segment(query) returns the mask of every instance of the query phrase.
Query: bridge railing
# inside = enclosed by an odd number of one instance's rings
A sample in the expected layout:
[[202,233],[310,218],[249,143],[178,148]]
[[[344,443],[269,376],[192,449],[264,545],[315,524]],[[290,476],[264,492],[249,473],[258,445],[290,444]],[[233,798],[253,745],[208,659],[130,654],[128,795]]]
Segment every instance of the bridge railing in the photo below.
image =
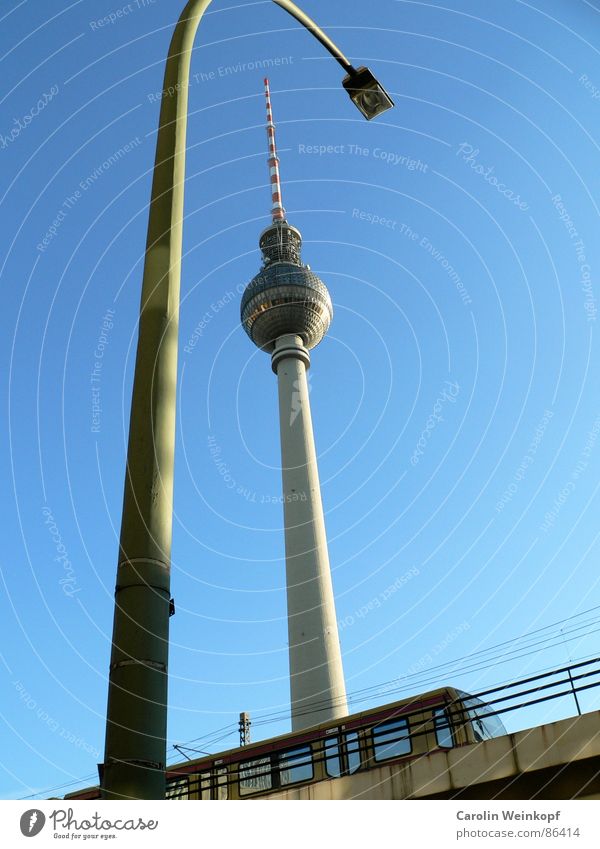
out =
[[[580,694],[600,687],[600,656],[587,660],[510,682],[470,694],[475,699],[481,700],[489,709],[488,713],[478,712],[479,717],[483,719],[494,716],[499,716],[503,719],[517,711],[523,711],[527,708],[549,703],[558,699],[572,698],[575,710],[578,715],[582,714]],[[464,709],[461,703],[457,703],[454,710],[460,714]]]

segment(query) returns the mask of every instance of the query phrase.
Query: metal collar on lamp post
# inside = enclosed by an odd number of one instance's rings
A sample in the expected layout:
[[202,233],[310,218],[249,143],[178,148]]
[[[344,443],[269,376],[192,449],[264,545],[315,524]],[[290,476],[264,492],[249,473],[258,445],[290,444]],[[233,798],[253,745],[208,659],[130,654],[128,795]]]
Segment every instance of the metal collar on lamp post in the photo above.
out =
[[[141,300],[138,342],[134,378],[115,600],[104,763],[98,765],[103,799],[162,799],[165,795],[169,616],[171,612],[170,584],[179,302],[189,78],[192,49],[199,23],[211,0],[189,0],[173,33],[166,64],[164,88],[170,95],[162,98],[153,178]],[[373,80],[360,75],[315,23],[289,0],[273,0],[308,28],[347,70],[352,86],[344,85],[366,117],[373,104]]]

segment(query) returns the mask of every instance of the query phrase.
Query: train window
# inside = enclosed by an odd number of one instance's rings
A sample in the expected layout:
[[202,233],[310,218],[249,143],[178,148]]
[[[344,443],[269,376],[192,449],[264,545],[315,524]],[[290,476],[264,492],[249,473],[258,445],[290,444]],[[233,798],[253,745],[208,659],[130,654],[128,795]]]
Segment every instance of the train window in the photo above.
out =
[[348,732],[346,735],[346,750],[348,765],[348,773],[352,774],[358,770],[361,764],[359,740],[357,732]]
[[487,739],[486,731],[481,720],[475,716],[472,720],[472,729],[476,742],[481,742]]
[[199,796],[201,800],[210,800],[211,796],[211,776],[210,772],[204,772],[199,775],[200,792]]
[[244,762],[240,764],[239,775],[239,788],[240,796],[272,789],[272,779],[270,758],[266,757]]
[[311,747],[308,745],[289,750],[279,755],[280,783],[283,786],[303,781],[310,781],[313,777],[313,773],[312,754]]
[[216,780],[215,793],[214,798],[218,800],[228,800],[228,770],[226,766],[215,770]]
[[336,736],[326,738],[324,742],[325,760],[326,774],[332,777],[338,777],[343,774],[350,774],[356,772],[359,768],[361,764],[360,755],[359,740],[357,732],[348,732],[341,737],[344,741],[344,752],[340,753],[340,737]]
[[323,745],[325,754],[325,766],[327,775],[333,777],[339,777],[342,771],[340,754],[339,739],[336,735],[331,737],[325,738]]
[[465,693],[459,691],[464,707],[468,712],[468,716],[471,721],[471,727],[475,737],[476,741],[482,741],[505,735],[507,732],[501,720],[488,704],[477,698]]
[[441,748],[452,748],[454,744],[448,713],[445,708],[436,708],[433,712],[437,745]]
[[376,762],[405,755],[410,753],[412,748],[407,719],[395,719],[384,722],[374,727],[372,732],[375,757]]
[[182,778],[169,781],[166,788],[165,798],[171,800],[185,800],[189,799],[189,791],[188,778]]

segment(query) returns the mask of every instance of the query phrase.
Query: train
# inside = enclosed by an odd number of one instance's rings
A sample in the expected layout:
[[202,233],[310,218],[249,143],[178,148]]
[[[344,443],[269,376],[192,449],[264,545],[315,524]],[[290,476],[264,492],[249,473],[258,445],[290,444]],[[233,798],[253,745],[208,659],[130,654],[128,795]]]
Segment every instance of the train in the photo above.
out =
[[[497,713],[483,700],[452,687],[444,687],[290,733],[168,766],[166,776],[166,798],[172,800],[236,800],[268,797],[288,789],[336,779],[389,764],[505,735],[507,731]],[[100,798],[100,789],[96,786],[66,794],[64,800],[91,800]]]

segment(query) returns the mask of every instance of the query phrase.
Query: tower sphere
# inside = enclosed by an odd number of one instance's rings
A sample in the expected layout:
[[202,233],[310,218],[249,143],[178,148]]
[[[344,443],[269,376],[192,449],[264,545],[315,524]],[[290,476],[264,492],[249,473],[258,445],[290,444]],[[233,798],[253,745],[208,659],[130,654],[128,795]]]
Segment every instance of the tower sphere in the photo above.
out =
[[272,352],[278,337],[289,334],[300,336],[307,349],[315,347],[322,339],[328,330],[333,314],[332,302],[326,286],[300,259],[301,235],[297,229],[282,221],[272,225],[263,232],[259,242],[263,253],[263,267],[247,286],[241,300],[241,319],[244,329],[255,344],[266,352]]

